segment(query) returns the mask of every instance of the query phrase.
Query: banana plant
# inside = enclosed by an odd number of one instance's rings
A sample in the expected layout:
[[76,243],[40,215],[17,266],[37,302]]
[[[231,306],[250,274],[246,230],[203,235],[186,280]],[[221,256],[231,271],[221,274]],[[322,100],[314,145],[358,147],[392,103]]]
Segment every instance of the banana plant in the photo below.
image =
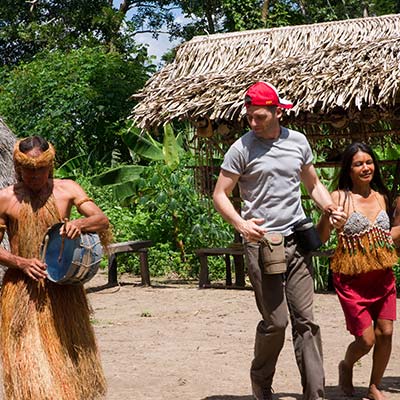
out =
[[[163,143],[159,142],[152,137],[148,132],[143,132],[138,128],[133,126],[121,136],[128,148],[133,162],[139,158],[149,161],[162,161],[172,170],[176,169],[179,164],[181,156],[184,151],[181,142],[180,135],[175,136],[171,125],[167,123],[164,127]],[[120,165],[92,178],[92,183],[97,186],[112,186],[114,196],[121,204],[128,204],[131,198],[137,194],[139,187],[142,174],[147,167],[136,163],[131,165]]]

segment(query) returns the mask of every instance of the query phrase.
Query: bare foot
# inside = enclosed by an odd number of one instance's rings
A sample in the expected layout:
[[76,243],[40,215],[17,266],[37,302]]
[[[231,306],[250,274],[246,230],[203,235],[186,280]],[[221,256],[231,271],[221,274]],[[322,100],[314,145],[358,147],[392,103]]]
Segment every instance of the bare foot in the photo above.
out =
[[[343,360],[339,363],[338,367],[339,371],[339,386],[344,393],[348,396],[353,396],[354,394],[354,387],[352,381],[352,368],[350,368],[346,365],[344,360]],[[372,398],[376,400],[378,399]]]
[[375,384],[371,384],[368,391],[367,398],[367,399],[374,400],[386,400],[386,398],[383,393],[379,390]]

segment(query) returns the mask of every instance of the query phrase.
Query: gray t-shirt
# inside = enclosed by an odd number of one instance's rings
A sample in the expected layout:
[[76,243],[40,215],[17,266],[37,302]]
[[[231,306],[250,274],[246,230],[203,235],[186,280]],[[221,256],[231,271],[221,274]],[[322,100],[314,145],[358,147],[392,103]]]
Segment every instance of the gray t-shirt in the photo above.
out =
[[243,219],[258,218],[265,218],[263,226],[270,231],[280,232],[286,236],[293,233],[292,225],[306,217],[301,204],[300,181],[300,173],[303,166],[312,163],[312,151],[306,138],[302,133],[281,127],[281,133],[278,139],[265,139],[257,137],[252,130],[245,134],[232,145],[226,154],[221,169],[239,175],[239,186],[241,197],[243,201],[242,210]]

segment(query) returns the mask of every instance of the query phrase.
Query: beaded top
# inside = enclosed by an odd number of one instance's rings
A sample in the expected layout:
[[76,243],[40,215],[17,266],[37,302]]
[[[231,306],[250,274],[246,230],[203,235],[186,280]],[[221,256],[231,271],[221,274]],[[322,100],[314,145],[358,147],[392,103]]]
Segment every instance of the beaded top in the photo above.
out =
[[375,226],[379,227],[384,230],[390,230],[390,223],[389,218],[385,210],[380,210],[375,219],[373,223],[364,215],[358,211],[353,211],[346,222],[343,228],[343,233],[347,235],[352,235],[359,234],[368,230],[371,226]]
[[333,272],[349,275],[353,275],[375,270],[390,268],[396,263],[397,259],[393,240],[390,233],[390,221],[387,212],[383,209],[380,210],[372,223],[364,214],[355,209],[352,196],[353,206],[353,210],[345,224],[342,231],[338,233],[338,243],[337,248],[332,259],[331,266]]

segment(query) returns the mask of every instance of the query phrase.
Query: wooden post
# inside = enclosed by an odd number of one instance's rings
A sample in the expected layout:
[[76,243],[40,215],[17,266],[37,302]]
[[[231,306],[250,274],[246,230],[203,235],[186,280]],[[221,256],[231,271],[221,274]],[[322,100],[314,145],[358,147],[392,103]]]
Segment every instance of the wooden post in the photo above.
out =
[[209,284],[208,273],[208,264],[207,255],[203,254],[198,254],[200,262],[199,284],[199,288],[205,288]]
[[[245,287],[245,270],[244,255],[239,255],[234,257],[235,275],[235,285],[241,287]],[[232,192],[233,195],[232,202],[237,212],[241,215],[241,200],[240,193],[238,185],[236,185]],[[241,237],[240,233],[235,230],[234,241],[235,244],[239,244],[243,245],[242,237]]]
[[225,255],[226,273],[226,286],[232,286],[232,279],[231,268],[230,255],[228,254]]
[[143,248],[138,250],[139,255],[140,259],[141,279],[141,281],[142,285],[149,286],[151,285],[150,278],[148,262],[148,250],[147,248]]
[[117,276],[117,265],[116,254],[111,254],[108,259],[108,284],[111,285],[117,285],[118,281]]
[[235,285],[239,287],[245,287],[245,283],[244,260],[244,256],[242,255],[236,255],[232,257],[234,257],[235,273]]
[[[241,212],[241,202],[240,193],[238,185],[236,185],[233,190],[232,193],[232,202],[234,206],[234,207],[239,214],[240,216]],[[234,237],[234,243],[242,243],[242,238],[240,234],[240,233],[235,230]]]

